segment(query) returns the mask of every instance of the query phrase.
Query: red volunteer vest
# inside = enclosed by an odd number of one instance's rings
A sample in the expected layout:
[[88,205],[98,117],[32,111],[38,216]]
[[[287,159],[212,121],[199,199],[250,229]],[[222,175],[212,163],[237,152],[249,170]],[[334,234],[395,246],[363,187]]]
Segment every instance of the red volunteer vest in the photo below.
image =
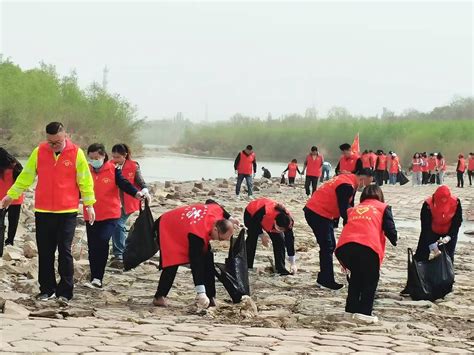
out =
[[429,170],[428,162],[428,158],[421,158],[423,163],[422,168],[421,167],[422,172],[428,172]]
[[387,166],[387,157],[384,155],[379,155],[378,158],[378,165],[377,170],[382,171],[386,170]]
[[204,241],[204,249],[207,250],[210,239],[210,234],[216,221],[223,219],[223,210],[218,204],[195,204],[188,206],[184,206],[164,213],[160,218],[159,226],[160,240],[161,260],[163,268],[171,266],[186,264],[190,262],[189,257],[189,245],[188,234],[192,233],[200,238]]
[[[96,202],[93,206],[96,214],[96,221],[100,221],[120,218],[121,214],[121,205],[119,191],[115,178],[115,167],[113,163],[108,160],[97,173],[91,166],[90,169],[94,183],[94,190]],[[89,218],[85,207],[84,206],[84,218],[87,222]]]
[[470,158],[468,160],[468,170],[470,171],[474,171],[474,157]]
[[348,210],[348,222],[344,227],[339,238],[336,249],[344,245],[352,242],[369,247],[379,255],[379,264],[381,267],[384,256],[386,240],[382,227],[383,223],[383,215],[387,206],[386,204],[374,199],[368,199],[357,206]]
[[423,161],[420,159],[412,159],[412,171],[415,172],[421,172],[422,170],[420,163]]
[[354,154],[353,154],[349,157],[341,156],[339,163],[339,171],[342,173],[346,172],[354,173],[356,169],[356,164],[359,157],[358,155]]
[[438,160],[434,157],[430,157],[429,159],[428,157],[428,171],[434,171],[436,167],[437,163],[436,160]]
[[[13,174],[13,169],[6,169],[3,174],[3,178],[0,178],[0,200],[4,198],[6,195],[8,191],[14,183]],[[20,198],[17,199],[12,201],[11,205],[20,205],[23,203],[24,199],[23,193]]]
[[[260,198],[255,200],[254,200],[249,203],[246,209],[251,216],[253,217],[257,211],[264,207],[265,209],[265,214],[262,220],[261,225],[264,231],[268,233],[273,232],[279,232],[274,229],[275,220],[280,212],[275,209],[275,207],[278,203],[276,201],[266,198]],[[288,210],[285,209],[286,212],[290,217],[291,215]]]
[[312,155],[308,154],[306,158],[306,176],[320,177],[322,172],[323,157],[322,155],[318,155],[313,159]]
[[297,173],[298,165],[295,163],[289,163],[288,166],[288,176],[289,178],[293,178],[296,177]]
[[[138,190],[140,190],[140,187],[136,185],[135,181],[135,177],[137,169],[137,163],[132,160],[126,160],[122,168],[122,175]],[[140,200],[137,199],[123,192],[123,206],[126,214],[130,214],[139,210],[140,206]]]
[[377,157],[378,156],[374,153],[369,153],[371,160],[371,166],[374,170],[375,168]]
[[426,200],[427,203],[431,211],[432,219],[432,231],[440,235],[446,235],[451,227],[452,220],[456,212],[457,206],[457,198],[451,196],[448,202],[449,206],[447,212],[441,213],[442,212],[437,213],[431,197]]
[[446,171],[446,161],[443,159],[437,159],[437,164],[438,170],[442,171]]
[[361,159],[363,168],[370,168],[372,167],[371,160],[371,156],[368,154],[362,154]]
[[319,189],[315,191],[305,206],[315,213],[327,219],[335,219],[340,217],[339,208],[337,200],[336,190],[340,185],[345,184],[351,185],[355,189],[358,187],[357,178],[354,174],[343,174],[334,177],[328,181],[321,185]]
[[394,174],[398,173],[399,169],[398,167],[399,165],[399,161],[398,157],[394,157],[396,158],[392,158],[390,162],[390,168],[389,172],[393,174]]
[[76,163],[78,150],[79,148],[67,139],[66,146],[56,161],[54,152],[47,143],[41,143],[38,150],[37,171],[37,185],[35,191],[35,209],[58,212],[59,211],[74,210],[78,209],[80,192],[77,183],[77,176]]
[[466,169],[466,167],[465,158],[460,158],[459,161],[459,166],[458,171],[462,172],[464,173]]
[[240,153],[240,158],[238,166],[238,174],[251,175],[253,174],[253,163],[255,160],[255,155],[256,154],[252,153],[248,156],[243,152]]

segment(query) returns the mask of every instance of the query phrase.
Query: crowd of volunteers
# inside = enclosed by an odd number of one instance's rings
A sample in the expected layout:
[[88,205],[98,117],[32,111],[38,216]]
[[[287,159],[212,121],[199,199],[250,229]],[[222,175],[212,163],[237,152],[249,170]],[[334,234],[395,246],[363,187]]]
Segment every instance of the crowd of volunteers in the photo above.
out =
[[[74,270],[71,248],[75,232],[80,201],[82,201],[89,253],[90,277],[86,287],[102,288],[112,238],[113,259],[110,264],[121,268],[127,234],[125,225],[130,215],[140,209],[141,201],[151,198],[137,162],[132,159],[130,148],[124,143],[113,145],[110,159],[103,144],[95,143],[88,147],[86,153],[69,139],[64,126],[57,121],[46,125],[46,140],[33,150],[24,167],[4,149],[0,147],[0,207],[8,216],[8,231],[5,245],[13,245],[25,192],[35,181],[35,229],[39,258],[38,279],[41,292],[35,297],[43,302],[55,298],[60,304],[67,304],[73,298]],[[349,316],[371,323],[378,321],[372,311],[387,239],[393,246],[397,246],[397,233],[391,207],[385,203],[382,187],[384,183],[396,184],[402,170],[399,157],[393,152],[365,150],[361,155],[347,143],[340,145],[341,154],[334,176],[330,178],[331,167],[316,146],[311,147],[300,171],[297,159],[292,159],[282,174],[288,173],[288,184],[294,187],[297,174],[305,175],[304,190],[308,198],[301,206],[307,223],[313,232],[319,249],[319,270],[315,285],[324,289],[336,291],[344,287],[334,276],[333,254],[346,272],[349,284],[345,310]],[[163,213],[156,221],[156,233],[159,246],[161,274],[153,305],[168,306],[167,297],[180,265],[190,264],[196,292],[196,304],[202,308],[216,306],[216,294],[212,240],[229,240],[241,224],[238,217],[232,216],[216,201],[208,200],[204,203],[182,206]],[[237,155],[234,163],[237,179],[235,193],[239,198],[242,181],[246,181],[249,200],[242,217],[247,232],[246,245],[248,268],[253,269],[258,240],[267,246],[271,243],[273,247],[275,272],[283,276],[297,273],[294,224],[292,214],[282,202],[264,197],[253,199],[253,179],[257,170],[256,154],[249,145]],[[421,231],[415,255],[416,260],[431,260],[439,255],[438,241],[446,244],[447,253],[453,261],[458,232],[462,222],[461,202],[444,183],[446,161],[441,153],[415,153],[410,167],[413,185],[440,184],[432,196],[427,197],[421,208]],[[461,153],[456,167],[458,188],[464,186],[463,174],[467,171],[471,187],[474,174],[474,154],[470,152],[467,161]],[[58,283],[55,268],[55,251],[58,250]],[[336,242],[335,231],[342,223],[342,231]],[[272,177],[268,169],[262,168],[265,178]],[[356,192],[360,192],[359,203],[356,203]],[[284,264],[288,257],[289,267]]]

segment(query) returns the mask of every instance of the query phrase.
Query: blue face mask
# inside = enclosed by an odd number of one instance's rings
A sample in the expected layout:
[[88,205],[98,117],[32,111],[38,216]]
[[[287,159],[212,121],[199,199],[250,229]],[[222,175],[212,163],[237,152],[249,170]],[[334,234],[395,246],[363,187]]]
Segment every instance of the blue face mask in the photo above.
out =
[[89,164],[95,169],[100,169],[102,167],[104,163],[104,159],[95,160],[89,159]]

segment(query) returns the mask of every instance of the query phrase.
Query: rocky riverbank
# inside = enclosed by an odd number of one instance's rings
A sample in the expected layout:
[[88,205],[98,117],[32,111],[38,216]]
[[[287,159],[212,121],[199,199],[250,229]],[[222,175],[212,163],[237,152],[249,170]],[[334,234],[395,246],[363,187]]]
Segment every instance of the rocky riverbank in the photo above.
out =
[[[435,190],[432,186],[414,188],[410,186],[384,187],[387,202],[392,205],[395,218],[403,222],[412,221],[416,227],[402,222],[399,227],[399,244],[396,248],[388,244],[386,259],[383,266],[374,310],[381,320],[378,325],[366,326],[340,318],[344,308],[346,289],[336,293],[317,289],[315,283],[318,266],[318,250],[313,236],[304,219],[302,208],[306,200],[301,185],[295,188],[281,185],[276,181],[256,180],[256,196],[267,196],[284,203],[294,215],[296,244],[299,271],[297,275],[284,277],[273,275],[272,264],[273,256],[271,248],[266,249],[259,245],[257,250],[256,267],[250,274],[252,295],[240,304],[233,305],[224,288],[218,283],[218,307],[198,316],[193,306],[194,291],[190,269],[181,267],[170,295],[170,308],[154,308],[151,303],[159,279],[158,260],[154,258],[131,271],[125,272],[107,267],[103,290],[92,290],[82,286],[88,278],[87,246],[84,223],[78,226],[73,248],[76,281],[75,298],[68,307],[36,302],[31,296],[37,293],[37,255],[34,234],[34,217],[30,191],[25,204],[15,246],[6,248],[4,256],[0,263],[0,306],[5,314],[1,317],[20,318],[35,317],[69,319],[77,317],[93,317],[99,321],[121,322],[146,323],[152,320],[171,319],[178,323],[198,320],[206,324],[218,323],[277,328],[312,328],[319,332],[362,333],[382,333],[392,336],[419,336],[429,340],[430,346],[440,346],[450,341],[450,346],[472,350],[474,343],[473,321],[474,317],[474,266],[473,245],[468,236],[458,243],[456,257],[456,280],[454,291],[445,298],[434,303],[426,301],[412,301],[398,295],[406,280],[406,247],[415,247],[418,237],[417,222],[422,201]],[[224,205],[229,212],[241,220],[247,201],[236,199],[233,192],[234,180],[219,180],[209,181],[156,183],[151,185],[152,209],[155,218],[165,211],[183,204],[199,202],[212,198]],[[453,189],[462,201],[466,219],[474,220],[473,188]],[[213,243],[217,261],[224,261],[228,248],[228,242]],[[344,281],[336,262],[337,280]],[[454,180],[450,177],[447,184],[454,186]]]

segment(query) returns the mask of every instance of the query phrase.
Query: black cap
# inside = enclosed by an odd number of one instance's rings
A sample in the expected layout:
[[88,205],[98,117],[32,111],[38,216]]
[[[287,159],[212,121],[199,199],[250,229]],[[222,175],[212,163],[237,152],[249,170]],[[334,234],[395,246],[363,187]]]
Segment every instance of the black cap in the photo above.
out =
[[345,144],[341,144],[339,147],[340,150],[342,151],[349,150],[351,149],[351,145],[347,143],[343,143]]

